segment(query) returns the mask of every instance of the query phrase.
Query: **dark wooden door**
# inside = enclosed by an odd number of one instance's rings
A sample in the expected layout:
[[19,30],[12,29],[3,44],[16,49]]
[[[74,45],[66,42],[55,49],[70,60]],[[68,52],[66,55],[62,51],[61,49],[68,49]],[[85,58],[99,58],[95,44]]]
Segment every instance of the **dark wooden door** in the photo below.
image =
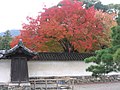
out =
[[29,81],[28,76],[28,69],[27,62],[26,58],[20,57],[15,57],[17,58],[13,58],[11,61],[11,82],[13,83],[17,83],[28,82]]

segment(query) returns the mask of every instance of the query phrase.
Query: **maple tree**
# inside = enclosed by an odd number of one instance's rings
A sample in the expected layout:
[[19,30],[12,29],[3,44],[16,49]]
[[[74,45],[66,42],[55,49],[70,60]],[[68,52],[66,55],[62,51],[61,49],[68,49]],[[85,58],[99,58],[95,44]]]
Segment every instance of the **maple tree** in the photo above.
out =
[[102,45],[103,47],[103,45],[107,47],[109,47],[111,42],[111,28],[115,26],[117,26],[117,21],[116,23],[115,17],[118,15],[115,13],[110,13],[104,12],[101,10],[97,11],[96,10],[95,17],[98,18],[102,23],[102,24],[104,31],[103,29],[104,33],[103,31],[104,36],[100,39],[99,38],[100,42],[99,40],[100,44],[100,47]]
[[56,51],[75,52],[88,52],[93,51],[97,49],[102,48],[97,44],[101,43],[99,39],[100,39],[105,36],[103,32],[104,32],[104,28],[101,20],[99,19],[95,16],[96,12],[93,7],[86,9],[82,7],[82,3],[76,0],[72,1],[73,0],[64,0],[60,2],[62,6],[56,6],[46,9],[45,7],[45,11],[40,13],[39,14],[36,19],[29,17],[27,17],[29,23],[27,24],[23,24],[23,30],[21,30],[21,34],[15,38],[14,39],[11,44],[11,46],[14,46],[18,40],[19,38],[23,39],[24,44],[31,49],[37,51]]
[[105,49],[99,50],[95,52],[96,54],[96,55],[85,59],[85,62],[88,63],[96,63],[94,64],[89,66],[86,70],[87,71],[92,72],[92,75],[97,77],[98,76],[104,75],[109,73],[112,72],[119,72],[120,70],[120,13],[118,13],[118,17],[116,18],[117,22],[117,26],[112,27],[111,30],[112,30],[111,37],[112,38],[111,43],[111,47]]

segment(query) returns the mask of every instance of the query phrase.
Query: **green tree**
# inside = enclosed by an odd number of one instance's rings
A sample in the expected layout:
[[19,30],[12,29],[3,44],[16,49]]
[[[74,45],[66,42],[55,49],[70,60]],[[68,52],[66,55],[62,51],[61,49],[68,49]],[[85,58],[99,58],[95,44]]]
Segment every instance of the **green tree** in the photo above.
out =
[[105,13],[108,9],[108,6],[107,5],[103,5],[100,0],[77,0],[84,3],[82,4],[86,7],[84,8],[88,8],[94,6],[95,9],[104,11]]
[[6,49],[10,49],[10,43],[12,39],[12,37],[9,30],[7,30],[1,38],[0,36],[0,49],[2,50],[3,49],[8,50]]
[[120,48],[118,49],[117,50],[113,56],[113,59],[115,63],[114,67],[117,68],[114,70],[118,72],[119,70],[120,72]]
[[109,4],[107,6],[108,8],[107,12],[113,12],[118,13],[120,10],[120,4]]
[[112,66],[114,62],[113,63],[113,58],[112,54],[108,53],[109,51],[109,49],[102,49],[104,50],[100,50],[96,51],[96,56],[95,56],[88,58],[85,59],[85,62],[88,63],[92,62],[96,64],[92,65],[85,70],[91,72],[92,72],[92,76],[96,76],[95,77],[107,74],[113,71],[113,66]]
[[0,51],[2,48],[2,36],[0,36]]

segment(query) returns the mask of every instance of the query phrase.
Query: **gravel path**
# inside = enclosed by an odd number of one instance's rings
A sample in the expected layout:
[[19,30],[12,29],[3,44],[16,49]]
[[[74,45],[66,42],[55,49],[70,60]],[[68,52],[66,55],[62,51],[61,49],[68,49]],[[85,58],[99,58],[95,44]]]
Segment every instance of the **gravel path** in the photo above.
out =
[[108,83],[96,84],[92,84],[80,85],[76,85],[74,88],[74,90],[120,90],[120,82],[116,82],[118,83]]

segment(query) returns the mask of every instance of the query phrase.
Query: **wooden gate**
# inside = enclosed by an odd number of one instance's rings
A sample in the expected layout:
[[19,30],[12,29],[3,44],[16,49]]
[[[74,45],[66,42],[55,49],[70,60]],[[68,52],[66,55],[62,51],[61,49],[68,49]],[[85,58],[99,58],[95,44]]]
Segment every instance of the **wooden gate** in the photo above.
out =
[[28,79],[28,71],[27,62],[26,58],[22,57],[16,57],[12,59],[11,62],[11,82],[14,83],[22,83],[30,81]]

